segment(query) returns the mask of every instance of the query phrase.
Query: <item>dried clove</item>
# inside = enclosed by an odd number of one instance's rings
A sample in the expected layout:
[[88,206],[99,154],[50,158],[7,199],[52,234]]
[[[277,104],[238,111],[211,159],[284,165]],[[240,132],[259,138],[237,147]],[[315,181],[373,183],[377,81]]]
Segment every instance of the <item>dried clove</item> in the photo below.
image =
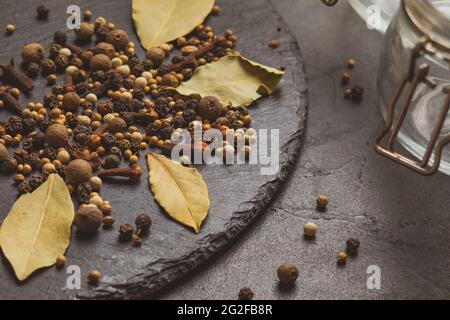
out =
[[0,80],[10,84],[18,87],[24,91],[27,92],[31,91],[34,87],[33,80],[28,77],[16,68],[15,67],[14,59],[11,59],[10,65],[0,64],[0,68],[3,73],[0,77]]
[[105,178],[120,177],[124,177],[129,178],[130,182],[134,183],[138,182],[140,177],[141,177],[141,171],[135,168],[111,168],[113,169],[108,169],[100,171],[96,175],[102,179]]

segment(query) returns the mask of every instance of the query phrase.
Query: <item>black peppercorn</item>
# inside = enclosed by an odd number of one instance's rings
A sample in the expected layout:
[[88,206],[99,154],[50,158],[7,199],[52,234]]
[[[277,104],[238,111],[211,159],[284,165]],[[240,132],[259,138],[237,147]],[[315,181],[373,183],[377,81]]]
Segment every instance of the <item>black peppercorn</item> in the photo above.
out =
[[182,116],[187,123],[189,123],[195,120],[197,115],[195,111],[190,109],[188,109],[184,111]]
[[353,238],[349,238],[346,242],[346,250],[348,254],[352,255],[356,255],[360,246],[360,241],[357,239]]
[[127,224],[122,224],[119,229],[119,240],[122,241],[127,241],[131,240],[132,237],[134,232],[134,228],[131,225]]
[[63,86],[58,84],[56,84],[52,86],[52,93],[55,95],[63,95],[65,92],[65,90]]
[[58,58],[59,52],[63,47],[62,45],[55,43],[53,43],[49,49],[49,55],[51,59],[56,59],[57,56]]
[[172,120],[172,124],[175,129],[180,128],[186,128],[187,125],[185,120],[181,116],[177,116]]
[[99,43],[100,42],[104,42],[106,39],[106,37],[110,30],[104,25],[100,25],[96,28],[95,33],[96,37]]
[[119,157],[117,155],[111,154],[107,156],[106,156],[103,162],[103,167],[106,169],[116,168],[119,167],[121,161]]
[[56,67],[58,71],[63,71],[69,66],[70,62],[69,58],[66,56],[62,55],[58,55],[55,59],[55,61]]
[[57,153],[55,148],[51,147],[48,147],[44,148],[42,153],[41,156],[43,158],[47,158],[51,161],[55,160],[57,157]]
[[19,196],[25,194],[25,193],[29,193],[33,190],[32,189],[28,183],[22,182],[17,188],[17,189]]
[[362,99],[364,93],[364,89],[361,87],[357,85],[355,85],[351,90],[351,97],[352,101],[356,102],[360,102]]
[[6,129],[9,134],[14,135],[22,133],[23,129],[23,119],[17,116],[13,116],[8,119],[8,123]]
[[145,70],[150,70],[152,69],[154,64],[153,63],[150,59],[145,59],[142,63],[143,66]]
[[43,76],[47,76],[56,72],[56,66],[54,61],[50,59],[45,59],[41,61],[41,65],[42,73]]
[[115,136],[111,134],[107,133],[106,133],[102,135],[102,139],[101,142],[102,146],[107,150],[110,150],[116,144],[117,140]]
[[147,234],[152,224],[152,221],[150,216],[146,214],[139,214],[135,220],[136,229],[138,230],[139,234],[139,235],[143,235]]
[[27,158],[26,162],[34,169],[38,169],[40,165],[40,158],[38,153],[30,153]]
[[37,10],[37,16],[39,20],[44,20],[48,18],[49,11],[50,11],[48,7],[44,5],[39,5],[36,10]]
[[246,287],[242,288],[241,288],[238,294],[239,301],[240,300],[252,300],[254,296],[254,294],[250,288]]
[[34,190],[38,188],[44,181],[43,182],[43,177],[40,175],[34,175],[29,178],[28,182],[32,190]]
[[38,64],[34,62],[30,62],[32,63],[28,64],[27,71],[28,76],[32,77],[32,78],[36,77],[39,73],[40,69],[39,64]]
[[85,182],[84,182],[78,185],[77,190],[77,196],[80,203],[89,203],[91,193],[93,192],[93,188],[89,181]]
[[54,35],[53,40],[55,43],[64,46],[66,44],[67,40],[67,35],[66,33],[61,31],[56,31]]
[[0,164],[1,171],[2,171],[6,173],[10,173],[15,171],[17,167],[17,161],[14,159],[7,159],[0,162]]

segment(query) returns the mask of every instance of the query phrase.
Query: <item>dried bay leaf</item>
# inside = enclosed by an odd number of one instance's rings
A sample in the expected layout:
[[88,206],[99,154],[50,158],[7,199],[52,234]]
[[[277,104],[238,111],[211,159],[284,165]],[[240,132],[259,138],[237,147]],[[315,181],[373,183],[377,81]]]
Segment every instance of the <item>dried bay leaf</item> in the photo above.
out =
[[161,155],[150,153],[147,156],[149,171],[149,175],[150,187],[155,199],[158,203],[166,212],[170,216],[177,221],[191,228],[198,234],[202,223],[207,216],[210,203],[207,186],[199,172],[194,168],[187,168]]
[[147,49],[151,47],[156,47],[168,42],[172,41],[191,32],[197,25],[201,24],[211,11],[214,5],[214,0],[132,0],[132,15],[135,25],[137,33],[143,47]]
[[276,88],[284,73],[277,69],[262,65],[247,59],[238,54],[226,56],[216,62],[207,64],[196,69],[192,78],[188,81],[183,83],[176,89],[180,94],[187,95],[195,95],[203,97],[210,95],[215,96],[224,104],[240,105],[247,106],[259,98],[264,95],[271,94]]
[[74,218],[74,209],[69,191],[63,179],[55,174],[51,174],[45,183],[44,183],[32,193],[22,195],[15,203],[0,228],[0,246],[5,256],[12,266],[18,279],[22,281],[38,269],[53,265],[59,255],[63,255],[68,247],[70,236],[70,227]]

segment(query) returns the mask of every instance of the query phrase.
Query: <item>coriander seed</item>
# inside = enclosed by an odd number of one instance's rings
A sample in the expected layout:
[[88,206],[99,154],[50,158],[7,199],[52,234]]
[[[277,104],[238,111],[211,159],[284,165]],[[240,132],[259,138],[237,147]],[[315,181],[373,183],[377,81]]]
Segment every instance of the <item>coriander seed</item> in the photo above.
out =
[[56,262],[55,265],[57,269],[61,269],[65,266],[66,262],[66,257],[62,255],[61,255],[56,258]]
[[311,222],[304,224],[304,235],[309,238],[313,238],[316,236],[317,230],[317,225]]
[[356,60],[352,58],[350,58],[347,62],[347,67],[350,69],[354,68],[356,64]]
[[11,24],[7,24],[5,29],[7,34],[9,34],[9,35],[13,33],[14,33],[14,32],[16,29],[15,25]]
[[337,264],[340,265],[345,265],[347,261],[348,255],[346,252],[340,252],[337,254],[336,261],[337,259]]
[[93,270],[89,272],[88,277],[89,283],[93,284],[97,284],[101,277],[101,273],[100,272],[96,270]]
[[349,73],[347,72],[345,72],[341,74],[341,84],[345,85],[349,83],[351,77]]
[[325,210],[328,204],[328,197],[324,195],[319,195],[316,200],[316,204],[318,209],[321,210]]
[[292,263],[288,262],[280,265],[277,270],[277,273],[280,283],[284,285],[289,285],[293,284],[297,280],[299,273],[297,266]]

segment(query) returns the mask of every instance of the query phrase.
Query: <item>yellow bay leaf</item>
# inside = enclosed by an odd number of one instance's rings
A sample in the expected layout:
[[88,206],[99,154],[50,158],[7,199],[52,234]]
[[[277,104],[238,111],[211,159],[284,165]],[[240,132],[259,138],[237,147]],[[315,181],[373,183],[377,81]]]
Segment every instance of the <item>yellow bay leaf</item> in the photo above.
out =
[[154,195],[155,199],[168,215],[179,222],[191,228],[198,234],[202,223],[207,216],[210,203],[207,186],[199,172],[194,168],[187,168],[161,155],[149,153],[147,157],[149,169],[149,178],[151,190]]
[[247,59],[238,54],[226,56],[216,62],[207,64],[196,69],[192,78],[188,81],[183,83],[176,89],[180,94],[187,95],[195,95],[203,97],[211,95],[217,97],[223,104],[227,104],[248,106],[263,95],[271,94],[276,88],[284,73],[277,69],[262,65]]
[[53,265],[57,257],[64,254],[69,243],[70,229],[74,216],[74,209],[70,194],[64,180],[56,174],[52,174],[43,184],[32,193],[22,195],[15,203],[0,228],[0,246],[4,254],[12,266],[18,279],[22,281],[38,269]]
[[144,48],[156,47],[168,42],[172,41],[191,32],[197,25],[201,24],[211,11],[214,5],[214,0],[132,0],[132,14],[138,36]]

